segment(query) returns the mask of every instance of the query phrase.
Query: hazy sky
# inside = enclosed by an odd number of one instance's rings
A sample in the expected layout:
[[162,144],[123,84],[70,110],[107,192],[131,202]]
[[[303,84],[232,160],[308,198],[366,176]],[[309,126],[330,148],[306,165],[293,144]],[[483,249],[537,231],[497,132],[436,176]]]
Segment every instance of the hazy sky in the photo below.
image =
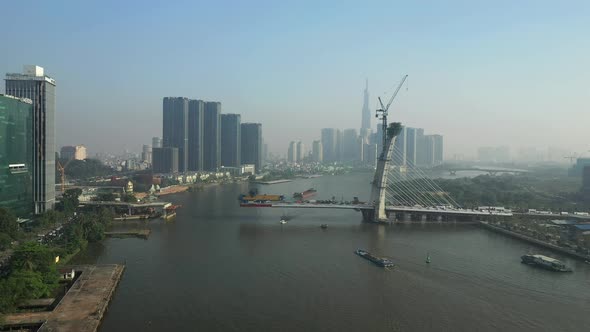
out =
[[271,152],[286,153],[289,140],[301,139],[307,144],[318,138],[322,127],[360,128],[364,80],[368,78],[373,110],[380,95],[390,94],[404,74],[409,74],[408,89],[401,92],[391,108],[392,118],[410,126],[423,127],[427,133],[444,134],[447,158],[458,152],[471,155],[479,145],[546,146],[564,147],[580,152],[590,150],[590,2],[586,1],[275,1],[159,1],[18,1],[1,2],[0,73],[22,71],[22,64],[38,64],[57,80],[57,145],[86,144],[91,154],[102,151],[140,150],[142,144],[151,144],[151,136],[161,136],[161,109],[163,96],[176,96],[221,101],[223,113],[242,113],[242,122],[260,122]]

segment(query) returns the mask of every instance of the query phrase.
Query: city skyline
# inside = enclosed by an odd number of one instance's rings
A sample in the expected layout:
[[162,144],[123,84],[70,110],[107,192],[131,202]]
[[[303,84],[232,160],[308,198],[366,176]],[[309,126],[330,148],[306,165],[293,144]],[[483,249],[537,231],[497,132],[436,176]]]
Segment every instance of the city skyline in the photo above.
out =
[[[391,119],[410,127],[428,127],[446,137],[446,159],[458,154],[474,159],[480,146],[507,145],[516,151],[519,147],[564,148],[580,153],[588,151],[583,123],[590,123],[590,115],[585,109],[586,82],[590,74],[574,65],[588,57],[590,47],[584,42],[589,4],[577,1],[575,6],[556,7],[547,2],[532,2],[479,5],[451,2],[422,8],[414,4],[366,4],[361,7],[341,4],[335,8],[325,5],[310,10],[309,4],[250,6],[240,5],[228,13],[223,12],[223,5],[179,4],[157,10],[124,5],[115,12],[106,4],[74,4],[66,9],[36,2],[37,10],[30,13],[31,22],[39,22],[47,16],[60,23],[38,29],[36,23],[24,26],[13,16],[5,15],[7,45],[0,68],[3,72],[18,72],[23,64],[38,64],[60,83],[60,96],[57,100],[57,146],[85,144],[92,155],[99,152],[141,151],[142,145],[159,132],[160,104],[162,95],[193,95],[195,90],[202,99],[221,101],[227,113],[241,113],[244,121],[262,121],[271,153],[281,152],[293,136],[311,144],[320,128],[358,128],[358,111],[362,106],[363,88],[368,77],[371,84],[370,111],[377,109],[377,96],[387,97],[402,74],[409,74],[408,90],[404,89],[392,106]],[[219,52],[203,52],[202,46],[177,43],[174,52],[168,52],[171,38],[185,38],[194,32],[219,48]],[[195,10],[212,12],[203,21],[169,25]],[[105,137],[100,128],[110,127],[115,132],[130,132],[129,138]],[[22,11],[25,2],[4,4],[5,13]],[[87,17],[86,12],[109,14],[109,25],[103,24],[98,15]],[[383,43],[383,31],[392,33],[394,42]],[[306,26],[297,25],[295,13],[306,17]],[[57,51],[39,56],[35,49],[50,48]],[[537,52],[537,48],[548,43],[552,45],[550,52]],[[227,14],[230,25],[215,20],[222,13]],[[284,44],[284,37],[292,41],[286,49],[275,46]],[[533,129],[525,135],[521,129],[521,123]],[[289,126],[279,124],[290,113]],[[550,30],[539,24],[550,19]],[[324,20],[327,10],[337,15]],[[97,42],[100,52],[89,52]],[[245,17],[255,17],[260,21],[256,24]],[[132,126],[141,117],[143,126]],[[210,77],[206,80],[193,80],[192,77]],[[347,27],[351,19],[358,23]],[[344,43],[354,37],[355,43]],[[115,72],[123,73],[113,80]],[[33,45],[26,40],[39,40]]]

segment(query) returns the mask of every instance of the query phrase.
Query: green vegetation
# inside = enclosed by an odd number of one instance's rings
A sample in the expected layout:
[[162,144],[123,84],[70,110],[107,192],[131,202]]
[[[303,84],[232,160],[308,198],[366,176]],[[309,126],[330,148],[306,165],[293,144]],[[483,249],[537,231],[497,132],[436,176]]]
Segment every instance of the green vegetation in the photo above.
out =
[[132,202],[136,203],[137,201],[137,199],[134,194],[128,193],[121,197],[121,201],[126,202]]
[[517,209],[526,209],[530,208],[541,209],[550,209],[556,211],[573,211],[590,208],[583,204],[579,192],[579,178],[556,177],[540,177],[532,175],[505,175],[497,176],[484,175],[473,178],[445,179],[435,180],[440,187],[447,192],[463,207],[492,206],[502,206]]
[[[106,166],[100,161],[96,159],[74,160],[70,160],[59,160],[60,164],[65,166],[65,175],[69,178],[84,179],[93,177],[102,176],[108,175],[113,173],[113,171],[110,167]],[[56,181],[60,181],[60,172],[56,167]]]
[[34,298],[48,297],[52,295],[58,284],[58,275],[54,261],[56,253],[55,249],[33,242],[28,242],[21,245],[15,250],[7,276],[4,278],[0,279],[0,312],[5,313],[16,309],[17,304],[24,300]]
[[115,201],[116,196],[115,195],[115,194],[111,192],[107,192],[105,193],[100,193],[92,200],[99,201]]
[[0,234],[4,234],[4,235],[16,240],[18,235],[18,228],[17,219],[15,215],[8,210],[4,208],[0,208]]
[[[24,241],[15,248],[8,265],[4,267],[0,280],[0,313],[12,312],[17,309],[18,304],[27,299],[33,299],[53,296],[57,288],[59,277],[55,260],[57,256],[68,259],[82,248],[86,248],[86,243],[99,241],[104,238],[104,231],[110,224],[113,218],[112,211],[105,209],[101,209],[96,212],[84,212],[74,215],[75,208],[78,204],[79,189],[67,190],[61,203],[58,207],[61,211],[48,211],[36,219],[34,227],[37,231],[50,229],[58,223],[64,223],[61,230],[62,235],[40,243],[33,241]],[[4,250],[10,247],[13,240],[20,239],[26,239],[26,233],[18,229],[16,219],[12,213],[4,209],[0,209],[0,250]],[[60,259],[60,263],[64,263],[64,259]]]

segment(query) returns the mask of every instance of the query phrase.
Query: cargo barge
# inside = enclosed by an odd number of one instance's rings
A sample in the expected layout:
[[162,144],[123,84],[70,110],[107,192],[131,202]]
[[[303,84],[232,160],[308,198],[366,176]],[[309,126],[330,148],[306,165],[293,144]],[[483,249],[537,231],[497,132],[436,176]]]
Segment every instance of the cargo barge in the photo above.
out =
[[562,272],[571,272],[573,271],[569,268],[562,262],[556,259],[547,256],[536,254],[531,255],[525,255],[521,256],[522,263],[524,264],[536,266],[542,268],[553,271]]
[[272,203],[268,202],[260,202],[251,201],[247,202],[242,202],[240,203],[240,207],[272,207]]
[[368,260],[381,267],[394,267],[395,265],[392,261],[386,258],[382,258],[374,256],[368,252],[364,250],[360,249],[358,249],[354,252],[358,255]]
[[313,188],[311,188],[303,192],[297,192],[293,194],[293,198],[301,200],[304,200],[309,198],[315,195],[317,191]]

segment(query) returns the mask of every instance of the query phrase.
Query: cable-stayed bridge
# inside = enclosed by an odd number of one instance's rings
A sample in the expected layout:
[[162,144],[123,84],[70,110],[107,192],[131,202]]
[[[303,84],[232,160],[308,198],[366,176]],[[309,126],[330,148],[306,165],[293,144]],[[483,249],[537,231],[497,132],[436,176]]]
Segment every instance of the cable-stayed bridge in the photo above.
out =
[[500,216],[512,216],[512,212],[505,210],[482,210],[464,209],[445,191],[409,160],[403,160],[404,155],[395,145],[397,135],[401,129],[401,123],[391,123],[385,131],[386,135],[384,148],[378,160],[372,184],[371,196],[368,202],[353,204],[286,202],[271,203],[267,206],[277,208],[351,209],[362,212],[363,221],[372,222],[388,222],[394,220],[442,220],[446,219],[463,220],[472,220],[476,217],[495,215]]
[[387,124],[388,109],[406,80],[407,76],[405,74],[386,106],[379,97],[380,108],[376,112],[378,117],[382,122],[382,150],[378,159],[376,169],[372,183],[371,197],[367,203],[346,205],[340,204],[286,203],[264,204],[269,207],[292,208],[352,209],[360,211],[363,217],[363,221],[372,222],[388,222],[392,219],[399,219],[398,214],[403,214],[402,219],[415,218],[440,220],[447,217],[458,219],[492,215],[511,216],[513,212],[500,210],[481,211],[461,208],[453,198],[430,179],[410,160],[405,160],[405,153],[396,149],[396,138],[402,128],[401,123],[395,122]]

